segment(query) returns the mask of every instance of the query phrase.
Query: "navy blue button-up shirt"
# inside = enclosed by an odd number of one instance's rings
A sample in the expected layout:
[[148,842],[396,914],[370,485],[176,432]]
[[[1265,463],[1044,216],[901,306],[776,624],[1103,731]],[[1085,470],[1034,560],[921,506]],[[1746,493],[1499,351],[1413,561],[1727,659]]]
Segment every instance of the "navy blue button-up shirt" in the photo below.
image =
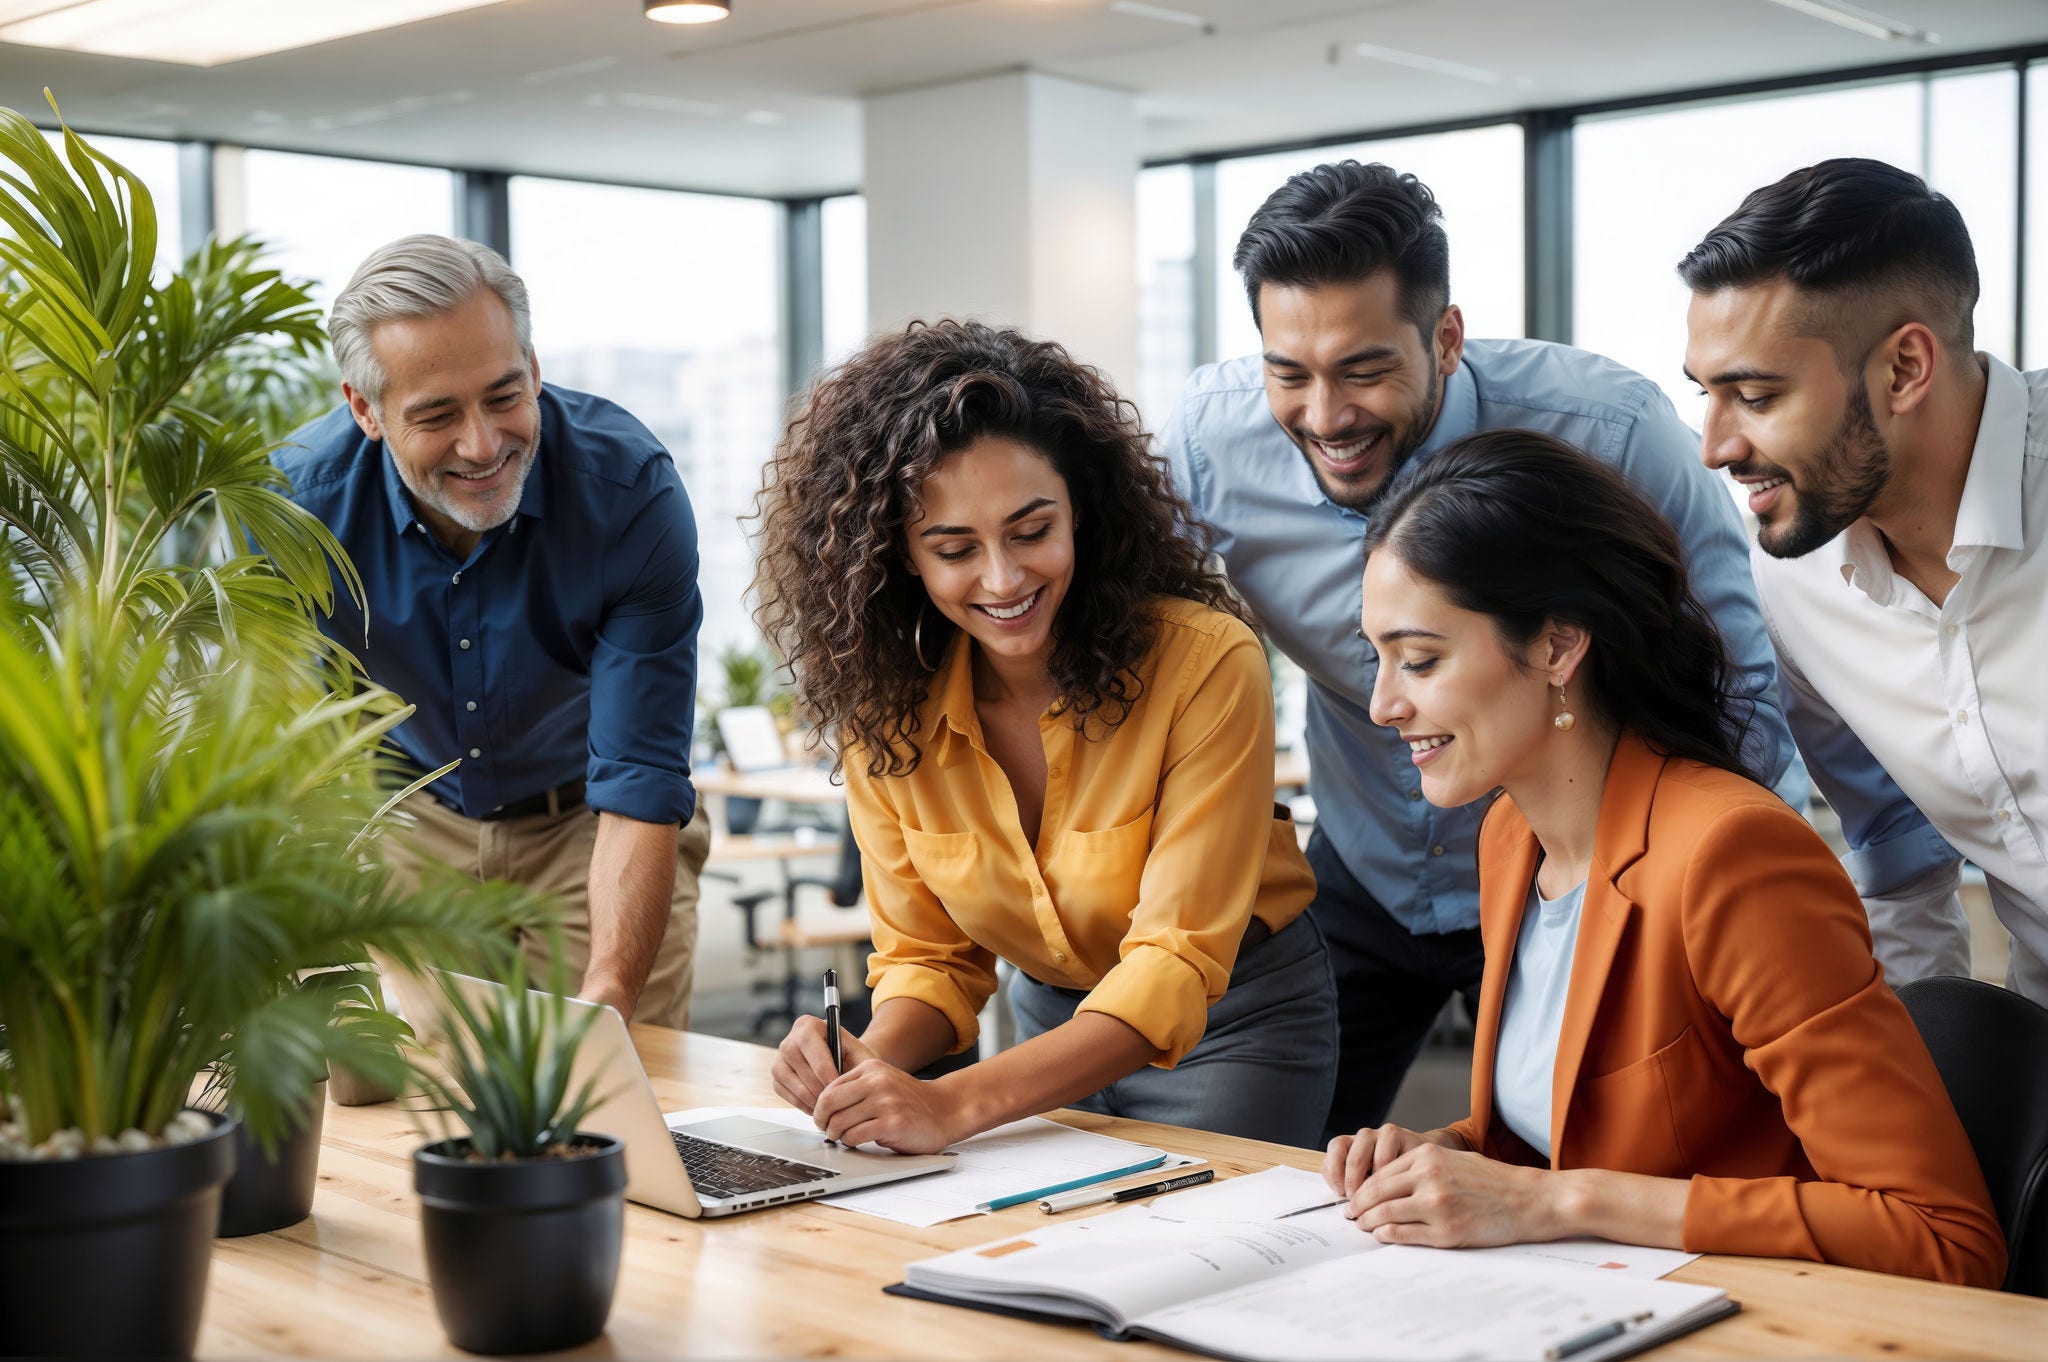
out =
[[426,771],[459,759],[460,767],[428,787],[443,803],[471,817],[584,776],[589,806],[653,823],[687,822],[696,807],[689,766],[695,700],[696,642],[702,616],[696,527],[687,494],[664,447],[637,419],[606,400],[543,384],[539,448],[515,515],[459,559],[422,524],[383,443],[365,438],[344,406],[298,431],[274,461],[292,481],[295,500],[327,525],[347,551],[364,584],[369,617],[338,589],[335,612],[320,627],[359,658],[371,678],[417,707],[393,738]]

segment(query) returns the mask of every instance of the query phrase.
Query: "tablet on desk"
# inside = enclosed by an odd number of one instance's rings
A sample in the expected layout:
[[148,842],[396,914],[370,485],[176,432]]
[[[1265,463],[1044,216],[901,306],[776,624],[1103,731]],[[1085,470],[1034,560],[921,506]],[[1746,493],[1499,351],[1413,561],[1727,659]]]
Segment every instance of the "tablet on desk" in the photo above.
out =
[[737,773],[748,774],[786,769],[791,765],[780,729],[773,715],[766,706],[731,706],[717,713],[716,724],[730,764]]

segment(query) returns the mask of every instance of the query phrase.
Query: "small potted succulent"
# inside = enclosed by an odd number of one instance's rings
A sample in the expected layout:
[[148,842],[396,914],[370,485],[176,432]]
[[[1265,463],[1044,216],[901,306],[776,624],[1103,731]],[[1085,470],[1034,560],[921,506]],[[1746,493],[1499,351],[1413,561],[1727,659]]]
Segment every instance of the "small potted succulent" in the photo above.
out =
[[443,974],[449,1039],[446,1076],[423,1062],[418,1074],[437,1111],[451,1117],[468,1133],[435,1140],[414,1152],[415,1186],[420,1195],[427,1266],[437,1313],[451,1341],[467,1351],[494,1354],[543,1352],[580,1345],[603,1333],[613,1298],[622,1247],[626,1169],[622,1142],[577,1129],[598,1100],[593,1079],[572,1086],[576,1054],[597,1012],[572,1006],[556,991],[529,990],[519,967],[504,988],[473,997]]

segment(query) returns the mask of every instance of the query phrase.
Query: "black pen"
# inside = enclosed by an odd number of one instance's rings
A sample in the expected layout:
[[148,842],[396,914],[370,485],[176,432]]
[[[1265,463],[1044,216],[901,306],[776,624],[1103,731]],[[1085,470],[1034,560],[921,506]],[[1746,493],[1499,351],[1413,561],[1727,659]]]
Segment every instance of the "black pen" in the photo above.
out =
[[1108,1189],[1091,1187],[1060,1194],[1040,1200],[1039,1205],[1042,1212],[1051,1214],[1082,1207],[1110,1203],[1123,1203],[1206,1183],[1214,1178],[1214,1169],[1202,1169],[1137,1186]]
[[840,1006],[836,980],[836,969],[829,968],[825,970],[823,983],[824,1013],[829,1048],[835,1073],[844,1073],[840,1021]]
[[1605,1342],[1620,1335],[1632,1326],[1648,1321],[1654,1312],[1645,1311],[1630,1317],[1612,1320],[1593,1326],[1546,1349],[1544,1356],[1547,1362],[1557,1362]]

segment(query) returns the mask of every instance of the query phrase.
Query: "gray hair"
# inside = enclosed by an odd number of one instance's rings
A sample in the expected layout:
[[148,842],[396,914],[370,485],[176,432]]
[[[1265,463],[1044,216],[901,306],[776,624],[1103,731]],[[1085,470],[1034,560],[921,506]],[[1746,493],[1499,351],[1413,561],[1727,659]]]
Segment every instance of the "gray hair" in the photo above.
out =
[[480,289],[489,289],[508,307],[514,321],[523,359],[532,359],[530,311],[526,286],[501,255],[483,244],[434,234],[414,234],[380,247],[363,261],[332,305],[328,321],[334,356],[342,379],[375,406],[380,402],[385,376],[370,344],[374,329],[385,322],[447,314],[470,300]]

